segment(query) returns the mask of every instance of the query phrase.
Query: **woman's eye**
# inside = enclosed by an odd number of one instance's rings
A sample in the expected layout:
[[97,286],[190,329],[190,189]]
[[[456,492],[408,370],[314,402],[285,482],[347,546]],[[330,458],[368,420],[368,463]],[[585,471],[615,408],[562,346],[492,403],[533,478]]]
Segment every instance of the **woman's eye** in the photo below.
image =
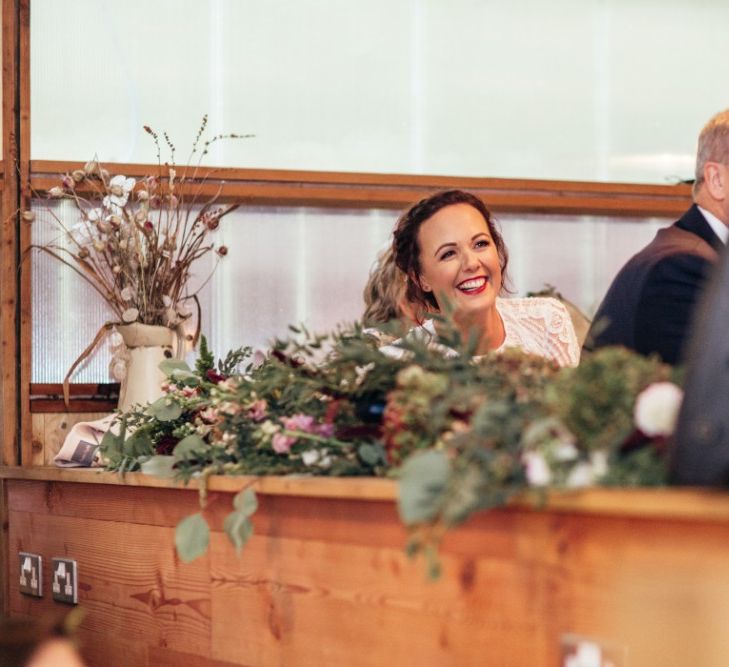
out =
[[491,244],[490,243],[489,241],[485,239],[480,239],[482,240],[477,241],[475,245],[478,248],[482,248],[487,247]]
[[453,250],[447,250],[449,251],[445,251],[440,257],[441,260],[447,259],[455,254]]

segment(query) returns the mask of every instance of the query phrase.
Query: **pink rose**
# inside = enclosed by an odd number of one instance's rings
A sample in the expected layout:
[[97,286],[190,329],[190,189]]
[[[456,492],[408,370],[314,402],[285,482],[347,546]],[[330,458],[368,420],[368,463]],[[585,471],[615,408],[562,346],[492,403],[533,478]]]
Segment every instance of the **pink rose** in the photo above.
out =
[[312,433],[314,430],[314,418],[311,416],[299,413],[290,417],[285,417],[280,420],[286,430],[295,431],[302,431],[308,433]]
[[288,436],[277,432],[272,439],[272,447],[275,452],[279,454],[288,454],[292,446],[296,440],[294,437]]
[[334,434],[334,424],[330,423],[324,423],[316,426],[316,433],[321,436],[327,438],[331,438]]
[[263,399],[256,400],[248,406],[247,416],[252,420],[256,422],[260,422],[266,417],[267,413],[267,401]]

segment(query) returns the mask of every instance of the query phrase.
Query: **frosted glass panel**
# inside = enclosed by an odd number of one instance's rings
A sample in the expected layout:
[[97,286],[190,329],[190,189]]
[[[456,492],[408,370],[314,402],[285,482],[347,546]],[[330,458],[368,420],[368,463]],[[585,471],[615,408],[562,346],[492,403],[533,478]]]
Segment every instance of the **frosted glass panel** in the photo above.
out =
[[182,162],[203,112],[209,112],[214,131],[255,132],[255,139],[218,145],[208,157],[210,163],[229,166],[666,183],[691,176],[697,133],[708,117],[729,104],[723,82],[729,81],[729,3],[717,1],[658,0],[516,0],[507,3],[494,0],[268,0],[128,0],[119,4],[92,0],[32,0],[31,20],[32,158],[86,160],[96,154],[104,161],[154,162],[155,147],[141,129],[143,124],[170,131]]
[[[393,211],[329,210],[302,208],[243,207],[226,217],[217,233],[217,242],[229,245],[230,251],[202,292],[203,330],[218,353],[243,345],[266,347],[275,336],[286,336],[288,324],[303,323],[313,331],[325,331],[359,318],[363,310],[362,290],[377,253],[388,244],[398,213]],[[570,216],[506,215],[498,216],[510,254],[509,270],[516,296],[541,289],[548,282],[591,315],[616,272],[625,261],[651,239],[657,229],[671,221]],[[100,301],[70,270],[45,255],[33,255],[33,382],[58,382],[101,325],[111,317]],[[108,381],[109,350],[103,348],[75,377],[76,382]],[[47,242],[50,237],[47,213],[38,205],[33,237],[35,243]],[[74,224],[73,210],[57,203],[55,211],[67,224]],[[198,268],[197,280],[202,283],[212,268],[211,260]]]

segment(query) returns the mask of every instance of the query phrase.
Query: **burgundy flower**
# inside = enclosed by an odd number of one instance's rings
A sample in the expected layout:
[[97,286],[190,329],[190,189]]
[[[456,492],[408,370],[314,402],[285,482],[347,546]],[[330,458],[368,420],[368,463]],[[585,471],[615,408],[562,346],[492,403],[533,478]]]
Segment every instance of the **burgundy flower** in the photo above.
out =
[[171,455],[175,447],[180,440],[170,435],[165,435],[158,441],[155,447],[155,453],[158,455]]
[[228,250],[227,246],[222,245],[224,246],[220,246],[217,250],[218,255],[222,257],[226,256],[228,254]]
[[227,379],[226,376],[219,373],[214,369],[210,369],[206,371],[206,377],[208,381],[217,384]]

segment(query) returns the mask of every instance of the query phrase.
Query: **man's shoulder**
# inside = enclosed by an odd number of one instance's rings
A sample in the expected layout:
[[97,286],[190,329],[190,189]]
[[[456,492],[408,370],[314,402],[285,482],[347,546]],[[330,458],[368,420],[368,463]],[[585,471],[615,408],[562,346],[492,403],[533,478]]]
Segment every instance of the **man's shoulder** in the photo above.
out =
[[652,241],[627,261],[624,270],[628,272],[641,271],[649,272],[658,266],[668,264],[682,264],[687,261],[691,265],[696,257],[700,261],[713,262],[717,260],[719,254],[709,243],[696,233],[680,226],[680,221],[669,226],[658,230]]

